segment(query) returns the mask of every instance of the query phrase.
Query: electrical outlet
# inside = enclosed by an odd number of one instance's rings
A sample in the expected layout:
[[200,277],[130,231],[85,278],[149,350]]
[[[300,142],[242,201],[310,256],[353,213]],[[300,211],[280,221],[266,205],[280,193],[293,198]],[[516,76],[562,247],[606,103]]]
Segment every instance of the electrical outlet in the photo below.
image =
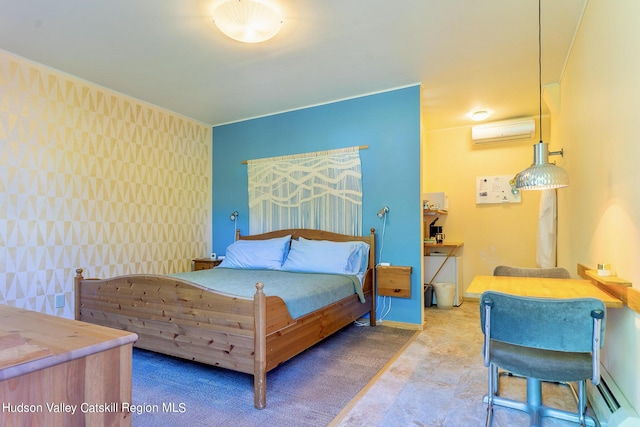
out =
[[55,297],[55,308],[63,308],[65,305],[65,295],[63,294],[56,294]]

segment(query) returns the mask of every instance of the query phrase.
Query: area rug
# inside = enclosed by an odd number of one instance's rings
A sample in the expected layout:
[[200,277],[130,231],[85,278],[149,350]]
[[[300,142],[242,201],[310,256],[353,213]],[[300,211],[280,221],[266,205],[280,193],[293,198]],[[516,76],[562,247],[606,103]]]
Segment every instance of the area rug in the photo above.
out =
[[177,426],[231,426],[235,427],[248,426],[327,426],[373,377],[416,335],[416,331],[381,326],[369,327],[351,325],[267,373],[267,407],[261,411],[253,407],[253,376],[138,349],[133,350],[132,423],[134,427]]

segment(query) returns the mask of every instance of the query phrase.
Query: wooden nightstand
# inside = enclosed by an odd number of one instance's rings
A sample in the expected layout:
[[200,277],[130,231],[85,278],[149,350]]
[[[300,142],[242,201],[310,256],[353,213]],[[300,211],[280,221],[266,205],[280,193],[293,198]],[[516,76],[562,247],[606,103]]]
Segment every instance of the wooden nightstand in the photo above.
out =
[[219,265],[222,261],[222,259],[200,258],[196,258],[198,259],[193,259],[193,265],[194,271],[200,270],[211,269]]
[[411,277],[412,267],[408,266],[377,266],[377,287],[378,295],[383,296],[389,296],[407,298],[411,298]]

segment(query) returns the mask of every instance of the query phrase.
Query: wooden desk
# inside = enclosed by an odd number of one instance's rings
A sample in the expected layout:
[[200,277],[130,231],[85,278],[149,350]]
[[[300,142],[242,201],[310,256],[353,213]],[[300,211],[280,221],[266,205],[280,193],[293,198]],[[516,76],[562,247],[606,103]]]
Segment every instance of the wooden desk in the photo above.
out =
[[132,368],[132,344],[137,338],[136,334],[4,305],[0,305],[0,393],[3,409],[0,413],[0,426],[131,426],[131,414],[125,406],[132,402],[131,372]]
[[561,279],[501,276],[475,276],[465,293],[465,300],[478,301],[482,293],[487,290],[491,290],[521,296],[556,298],[583,298],[588,297],[597,298],[603,301],[606,307],[615,308],[623,307],[622,301],[606,293],[587,280],[577,279]]

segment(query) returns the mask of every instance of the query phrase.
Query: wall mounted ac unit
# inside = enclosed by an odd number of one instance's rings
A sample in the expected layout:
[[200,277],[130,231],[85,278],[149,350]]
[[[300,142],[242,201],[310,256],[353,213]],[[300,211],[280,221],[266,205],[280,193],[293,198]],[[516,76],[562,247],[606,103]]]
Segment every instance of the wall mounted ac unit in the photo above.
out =
[[535,134],[535,123],[534,119],[516,119],[490,123],[474,126],[472,128],[472,139],[475,144],[482,144],[492,142],[530,138]]

